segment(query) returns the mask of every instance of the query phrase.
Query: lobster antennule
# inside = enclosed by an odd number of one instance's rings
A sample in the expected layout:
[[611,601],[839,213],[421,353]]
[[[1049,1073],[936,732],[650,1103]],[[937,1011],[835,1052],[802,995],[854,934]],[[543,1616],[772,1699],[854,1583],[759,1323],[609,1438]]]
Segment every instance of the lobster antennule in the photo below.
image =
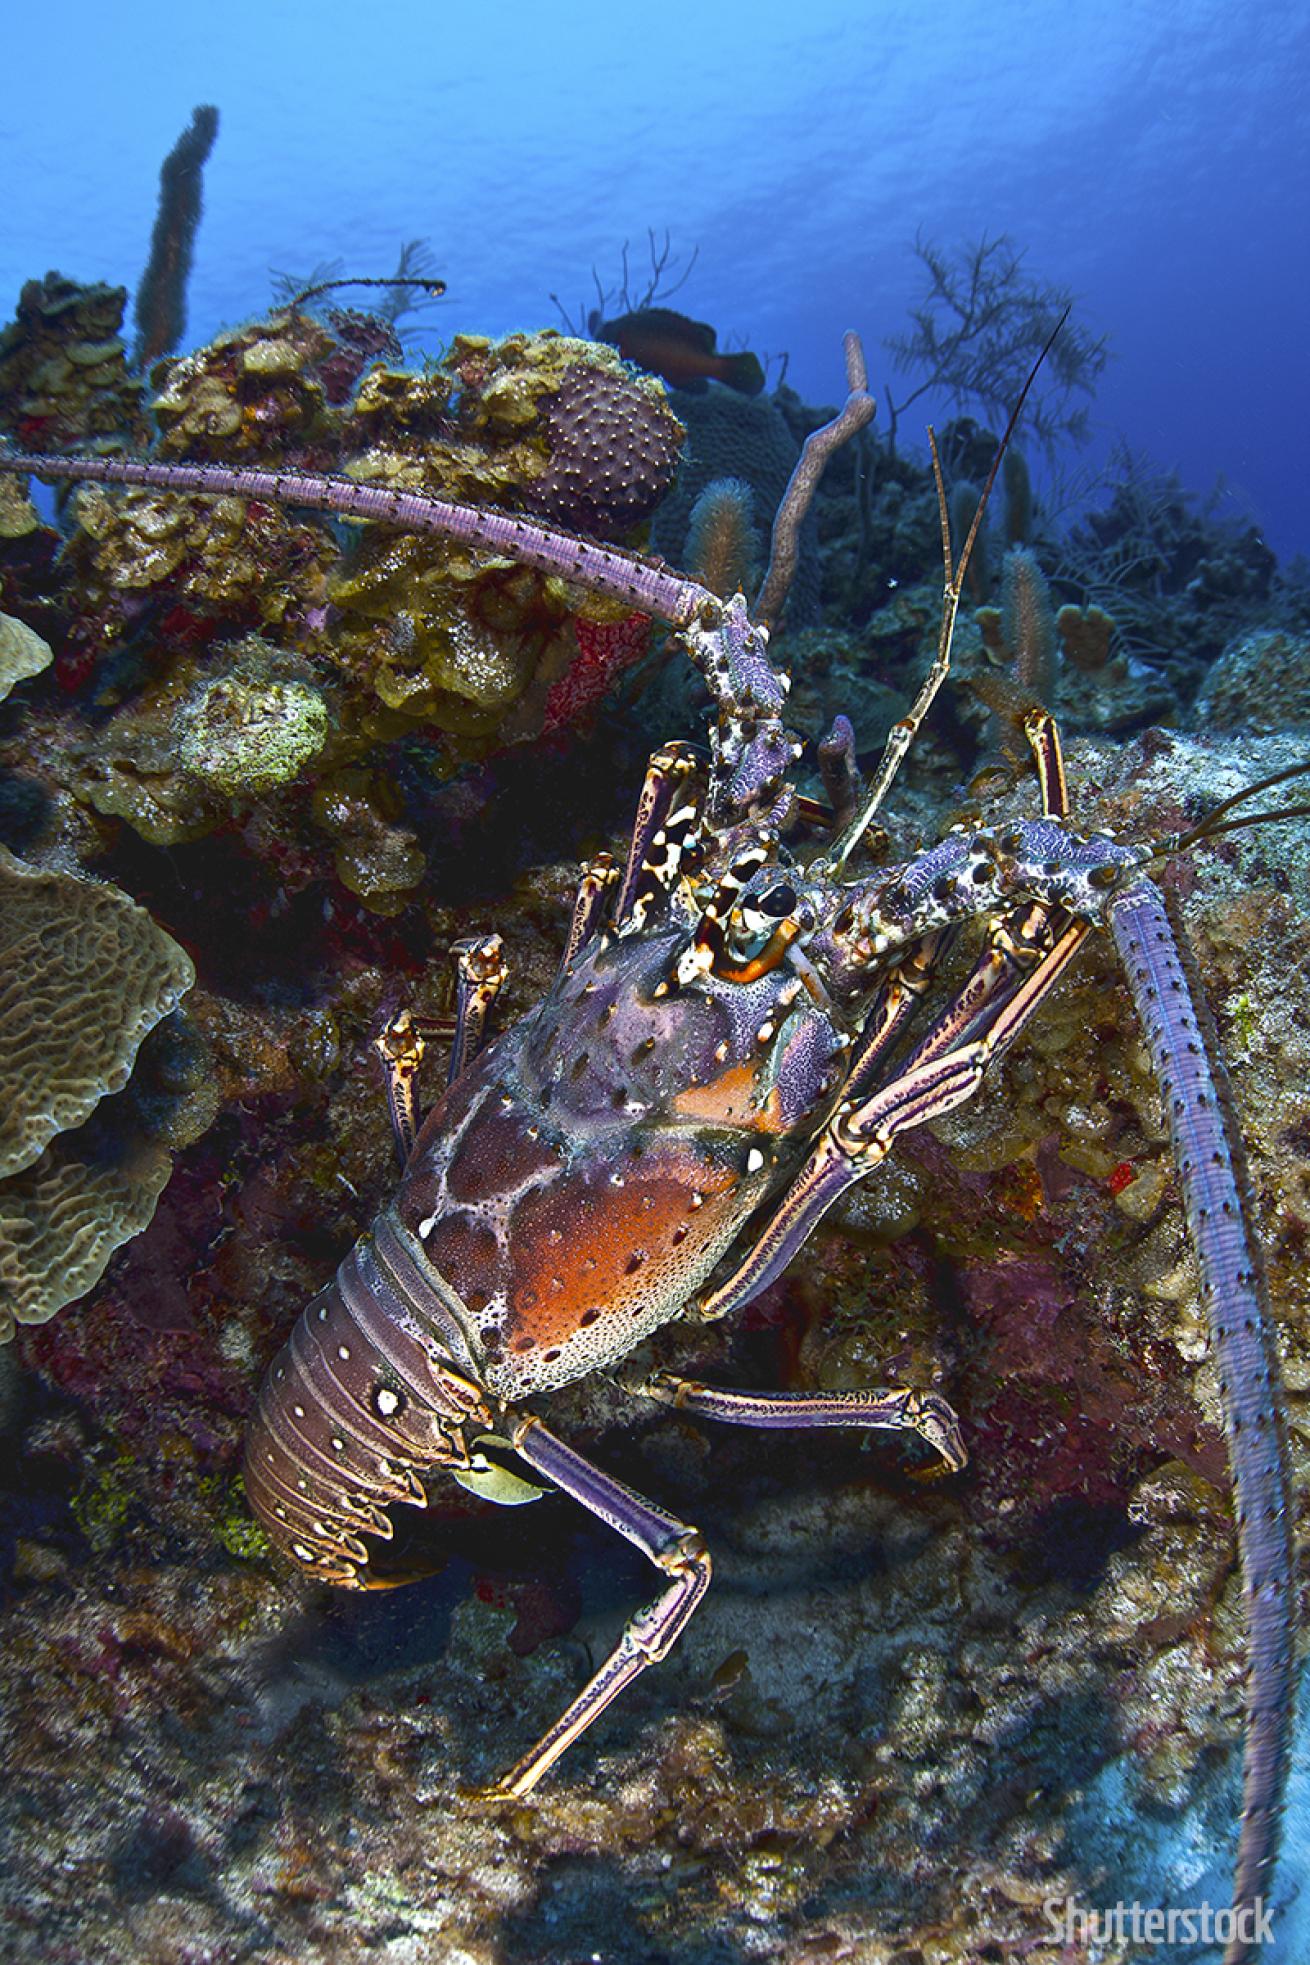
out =
[[1230,820],[1224,816],[1239,805],[1294,778],[1310,773],[1310,758],[1251,783],[1222,801],[1190,829],[1164,837],[1153,848],[1161,860],[1188,849],[1202,840],[1250,826],[1310,815],[1310,804],[1298,804],[1257,813],[1247,813]]
[[924,721],[950,669],[952,647],[964,577],[995,481],[1026,401],[1046,356],[1067,320],[1070,309],[1064,310],[1029,371],[996,451],[963,548],[957,562],[953,561],[945,485],[935,434],[929,425],[929,438],[942,534],[944,573],[943,606],[936,657],[907,715],[894,724],[887,738],[880,764],[860,807],[831,846],[824,860],[835,871],[843,867],[881,806],[915,735]]

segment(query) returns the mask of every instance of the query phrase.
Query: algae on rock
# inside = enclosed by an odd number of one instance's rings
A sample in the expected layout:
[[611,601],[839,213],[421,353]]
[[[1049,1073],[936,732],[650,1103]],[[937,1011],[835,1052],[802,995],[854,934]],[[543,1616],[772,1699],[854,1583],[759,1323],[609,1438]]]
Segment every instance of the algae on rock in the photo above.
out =
[[24,622],[6,614],[0,614],[0,702],[6,698],[17,683],[42,672],[50,665],[52,654],[49,644]]

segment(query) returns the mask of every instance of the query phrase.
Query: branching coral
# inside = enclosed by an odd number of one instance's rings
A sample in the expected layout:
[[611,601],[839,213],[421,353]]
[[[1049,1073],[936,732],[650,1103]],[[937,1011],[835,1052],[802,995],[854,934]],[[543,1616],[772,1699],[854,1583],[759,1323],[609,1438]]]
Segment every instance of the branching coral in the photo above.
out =
[[[1066,290],[1037,281],[1024,268],[1023,255],[1008,237],[983,238],[952,253],[920,233],[913,247],[927,277],[922,298],[911,311],[912,330],[885,341],[897,369],[925,377],[897,404],[887,392],[890,437],[894,446],[898,418],[928,391],[939,391],[961,410],[972,405],[1002,422],[1019,396],[1026,376],[1073,298]],[[1073,402],[1076,394],[1091,396],[1108,357],[1107,341],[1068,321],[1050,347],[1042,385],[1027,407],[1027,431],[1049,452],[1063,443],[1086,440],[1087,410]]]

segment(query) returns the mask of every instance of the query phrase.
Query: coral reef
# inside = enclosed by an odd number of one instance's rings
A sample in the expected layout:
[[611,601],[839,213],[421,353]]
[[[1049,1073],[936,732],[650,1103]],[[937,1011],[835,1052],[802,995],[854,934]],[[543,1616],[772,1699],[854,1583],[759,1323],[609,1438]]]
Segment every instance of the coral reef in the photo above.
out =
[[81,286],[52,271],[42,280],[30,280],[21,290],[16,319],[0,332],[0,429],[26,447],[56,450],[92,445],[109,448],[145,444],[149,433],[142,407],[142,385],[129,373],[121,331],[127,291],[105,285]]
[[[155,1029],[118,1055],[142,957],[102,957],[102,1055],[0,1194],[0,1237],[32,1252],[25,1304],[43,1313],[103,1221],[147,1221],[70,1308],[0,1351],[0,1870],[6,1937],[17,1957],[438,1959],[496,1965],[854,1959],[874,1965],[967,1965],[1009,1954],[1057,1965],[1044,1900],[1178,1902],[1226,1890],[1243,1645],[1216,1384],[1180,1226],[1157,1089],[1109,951],[1092,947],[978,1101],[920,1134],[823,1224],[801,1261],[731,1323],[667,1328],[635,1364],[794,1390],[911,1382],[940,1388],[960,1410],[972,1461],[959,1479],[927,1486],[889,1440],[757,1438],[651,1408],[597,1377],[552,1398],[550,1422],[603,1466],[702,1528],[715,1550],[716,1585],[670,1658],[633,1688],[527,1803],[477,1792],[554,1715],[651,1585],[645,1564],[559,1499],[501,1511],[440,1483],[394,1553],[427,1581],[342,1602],[274,1563],[249,1519],[236,1475],[240,1438],[263,1367],[396,1179],[370,1041],[399,1004],[446,1015],[451,941],[495,929],[507,940],[506,1021],[537,1000],[557,968],[581,861],[620,847],[645,751],[670,734],[665,697],[602,698],[652,645],[647,617],[446,545],[224,501],[83,492],[66,510],[67,543],[0,491],[0,600],[56,651],[0,708],[0,833],[35,860],[61,906],[145,904],[196,961],[185,1027],[165,1011],[190,976],[178,951]],[[607,538],[650,516],[586,443],[559,444],[561,415],[610,415],[632,385],[636,429],[659,394],[570,336],[455,337],[443,362],[412,375],[376,319],[285,308],[155,372],[161,454],[322,467],[511,506],[580,497]],[[1150,605],[1167,653],[1204,612],[1203,657],[1147,663],[1133,606],[1061,575],[1059,687],[1078,817],[1140,839],[1184,829],[1227,792],[1302,755],[1300,738],[1254,734],[1300,686],[1302,642],[1262,640],[1280,589],[1234,541],[1172,571]],[[1230,1058],[1281,1331],[1302,1537],[1310,1457],[1310,1142],[1307,1131],[1310,824],[1223,837],[1170,870]],[[780,632],[797,727],[819,733],[849,710],[865,757],[900,713],[935,644],[941,594],[936,503],[923,466],[864,437],[838,454],[812,511],[810,625]],[[710,391],[685,402],[694,463],[653,516],[656,545],[680,563],[699,472],[747,456],[761,524],[824,408]],[[1032,785],[978,786],[985,708],[958,690],[922,735],[870,851],[910,849],[965,812],[1032,812]],[[1187,732],[1139,729],[1152,716],[1179,723],[1205,662],[1228,646]],[[957,648],[962,679],[993,664],[972,621]],[[964,475],[987,444],[970,425],[951,449]],[[686,727],[703,731],[701,685],[690,681]]]
[[1106,611],[1117,623],[1120,652],[1168,671],[1172,688],[1186,699],[1231,637],[1279,610],[1275,558],[1256,527],[1218,519],[1213,502],[1193,498],[1174,475],[1160,473],[1122,447],[1111,462],[1106,503],[1087,514],[1061,539],[1050,566],[1057,597]]
[[[748,485],[756,514],[767,525],[779,505],[799,455],[802,438],[793,431],[777,402],[763,397],[750,398],[716,386],[702,395],[674,389],[669,401],[687,431],[687,459],[674,487],[660,507],[651,530],[654,545],[672,564],[679,561],[687,539],[693,507],[711,482],[730,477]],[[792,591],[790,618],[799,625],[814,612],[818,595],[817,539],[813,520],[802,529],[799,567]],[[811,427],[816,428],[832,413],[818,412]]]
[[[609,1468],[703,1527],[716,1549],[716,1585],[677,1648],[529,1803],[491,1804],[473,1792],[555,1710],[647,1586],[643,1570],[563,1502],[489,1511],[449,1488],[414,1561],[448,1564],[431,1582],[342,1604],[285,1573],[242,1536],[231,1476],[243,1405],[270,1349],[393,1178],[385,1109],[365,1063],[368,1033],[394,982],[359,949],[324,970],[293,918],[283,927],[316,977],[313,1004],[211,997],[198,1004],[234,1118],[193,1152],[106,1297],[19,1339],[33,1379],[7,1420],[22,1489],[1,1490],[12,1577],[0,1652],[0,1730],[24,1851],[7,1888],[9,1927],[35,1955],[179,1955],[257,1943],[288,1956],[363,1959],[382,1945],[497,1965],[541,1965],[602,1949],[617,1961],[922,1957],[966,1965],[996,1949],[1043,1957],[1043,1900],[1189,1902],[1199,1842],[1226,1835],[1241,1637],[1214,1386],[1178,1232],[1159,1105],[1122,987],[1104,950],[1074,974],[984,1100],[920,1139],[818,1235],[804,1262],[736,1323],[664,1332],[650,1361],[729,1382],[835,1387],[899,1378],[939,1383],[961,1408],[973,1460],[960,1481],[923,1488],[905,1478],[894,1447],[756,1439],[636,1405],[595,1380],[556,1396],[551,1421]],[[1310,1307],[1302,1261],[1309,1172],[1302,1114],[1308,826],[1234,837],[1176,876],[1233,1064],[1283,1331],[1298,1477],[1310,1475]],[[1069,770],[1084,815],[1150,834],[1178,825],[1202,802],[1295,755],[1286,739],[1157,738],[1075,743]],[[559,865],[500,917],[511,946],[510,1016],[545,985],[557,956],[573,867]],[[441,941],[485,921],[485,901],[452,911],[428,895]],[[396,960],[421,1006],[443,1001],[413,952]],[[281,944],[273,922],[260,935],[260,972]]]

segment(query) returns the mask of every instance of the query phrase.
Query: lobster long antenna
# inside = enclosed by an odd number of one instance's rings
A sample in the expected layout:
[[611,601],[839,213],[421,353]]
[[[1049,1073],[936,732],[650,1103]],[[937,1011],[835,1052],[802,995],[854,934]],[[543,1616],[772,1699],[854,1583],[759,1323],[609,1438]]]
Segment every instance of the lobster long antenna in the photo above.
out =
[[[1153,883],[1144,877],[1111,902],[1110,924],[1162,1091],[1219,1387],[1230,1464],[1247,1629],[1242,1815],[1233,1896],[1237,1933],[1265,1901],[1273,1881],[1289,1767],[1295,1700],[1294,1653],[1295,1596],[1287,1435],[1267,1287],[1258,1241],[1252,1231],[1251,1183],[1219,1046],[1185,937]],[[1224,1950],[1224,1965],[1250,1965],[1256,1944],[1237,1934]]]
[[944,576],[943,609],[935,660],[907,715],[892,726],[877,773],[861,805],[824,860],[834,872],[842,867],[882,804],[905,755],[949,673],[952,645],[965,575],[994,484],[1025,403],[1047,354],[1068,318],[1070,309],[1066,307],[1033,363],[1000,440],[959,559],[953,562],[943,471],[932,426],[928,432],[943,535]]

